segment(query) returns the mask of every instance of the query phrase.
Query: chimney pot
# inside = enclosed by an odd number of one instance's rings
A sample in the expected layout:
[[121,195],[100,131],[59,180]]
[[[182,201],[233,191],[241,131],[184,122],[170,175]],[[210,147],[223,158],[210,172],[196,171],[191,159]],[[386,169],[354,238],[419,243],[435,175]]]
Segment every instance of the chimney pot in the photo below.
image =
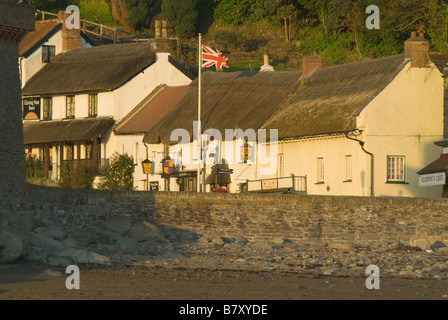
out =
[[412,31],[411,34],[411,38],[413,38],[417,37],[417,32],[416,31]]

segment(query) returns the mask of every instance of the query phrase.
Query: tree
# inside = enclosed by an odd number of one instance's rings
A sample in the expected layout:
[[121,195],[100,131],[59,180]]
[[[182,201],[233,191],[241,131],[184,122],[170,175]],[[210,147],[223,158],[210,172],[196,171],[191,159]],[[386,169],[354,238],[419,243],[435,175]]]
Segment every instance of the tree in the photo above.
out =
[[161,10],[164,17],[169,20],[174,27],[177,35],[182,36],[190,36],[194,34],[196,29],[196,25],[198,14],[198,0],[162,0]]
[[134,162],[132,157],[127,154],[122,154],[114,153],[109,160],[109,164],[106,170],[106,173],[104,177],[103,176],[99,185],[99,189],[120,190],[134,190],[134,180],[133,176],[135,168]]
[[156,14],[160,12],[160,7],[161,5],[160,0],[124,0],[126,6],[129,10],[129,15],[128,13],[127,19],[128,23],[135,29],[146,28],[150,26],[152,20]]

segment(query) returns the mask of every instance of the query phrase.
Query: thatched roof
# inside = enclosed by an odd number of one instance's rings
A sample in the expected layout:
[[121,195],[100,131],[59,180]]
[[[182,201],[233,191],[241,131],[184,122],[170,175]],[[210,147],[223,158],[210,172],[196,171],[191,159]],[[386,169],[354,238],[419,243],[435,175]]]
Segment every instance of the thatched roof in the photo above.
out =
[[26,34],[24,38],[19,42],[19,56],[24,57],[28,56],[35,51],[38,47],[42,45],[52,36],[58,31],[61,30],[62,25],[63,24],[56,19],[51,20],[35,21],[35,31],[30,32]]
[[156,88],[146,97],[128,114],[119,122],[115,125],[113,129],[116,134],[144,134],[174,108],[176,107],[181,100],[188,88],[188,86],[177,86],[169,87],[165,85],[161,85]]
[[113,90],[121,86],[142,71],[155,62],[156,55],[152,47],[151,43],[130,43],[122,44],[106,45],[88,48],[73,49],[58,55],[53,58],[52,62],[47,64],[30,79],[22,90],[22,95],[38,95],[61,94],[91,92],[97,92]]
[[281,111],[273,115],[262,128],[268,129],[278,129],[279,139],[293,138],[323,134],[338,133],[356,129],[355,118],[369,102],[391,82],[409,60],[405,60],[402,54],[388,57],[381,58],[317,69],[302,80],[302,84],[296,95],[288,102],[288,106]]
[[[201,122],[203,130],[213,128],[220,131],[224,139],[225,129],[250,129],[258,130],[275,111],[279,109],[292,93],[296,92],[300,84],[300,74],[296,72],[259,72],[245,71],[243,72],[205,72],[202,76]],[[181,128],[188,130],[192,139],[193,121],[197,121],[198,99],[198,78],[191,83],[186,94],[178,106],[148,131],[143,140],[145,143],[154,144],[161,142],[165,144],[174,144],[178,141],[170,141],[171,132],[176,129]]]
[[115,121],[110,117],[96,117],[98,118],[74,119],[70,120],[36,121],[26,121],[23,123],[24,141],[24,145],[31,144],[52,143],[81,141],[94,139],[99,137],[108,129],[112,127]]

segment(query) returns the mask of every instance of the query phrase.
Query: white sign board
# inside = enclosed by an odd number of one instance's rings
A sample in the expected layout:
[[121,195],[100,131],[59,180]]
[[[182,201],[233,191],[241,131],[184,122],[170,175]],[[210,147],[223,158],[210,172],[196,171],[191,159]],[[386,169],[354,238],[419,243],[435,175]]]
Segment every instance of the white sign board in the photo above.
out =
[[444,185],[446,180],[446,173],[444,172],[438,172],[440,173],[423,174],[419,176],[419,186],[422,187],[431,186]]

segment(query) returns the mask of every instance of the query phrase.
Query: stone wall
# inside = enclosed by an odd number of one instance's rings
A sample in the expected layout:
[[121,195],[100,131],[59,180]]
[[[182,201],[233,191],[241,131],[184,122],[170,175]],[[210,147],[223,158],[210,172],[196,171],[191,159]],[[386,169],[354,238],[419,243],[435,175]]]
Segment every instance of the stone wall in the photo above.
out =
[[134,221],[146,220],[166,229],[174,228],[193,232],[199,235],[229,237],[240,235],[252,241],[263,240],[271,240],[281,238],[296,242],[322,241],[327,242],[352,242],[358,245],[370,245],[400,242],[409,245],[414,245],[417,239],[428,239],[431,243],[437,240],[448,244],[448,200],[443,199],[349,197],[323,196],[235,194],[209,194],[165,192],[151,193],[141,191],[125,192],[94,190],[74,190],[35,186],[29,186],[26,193],[8,209],[18,213],[32,211],[36,214],[45,215],[62,228],[68,228],[75,225],[95,225],[112,216],[125,215],[132,217]]

